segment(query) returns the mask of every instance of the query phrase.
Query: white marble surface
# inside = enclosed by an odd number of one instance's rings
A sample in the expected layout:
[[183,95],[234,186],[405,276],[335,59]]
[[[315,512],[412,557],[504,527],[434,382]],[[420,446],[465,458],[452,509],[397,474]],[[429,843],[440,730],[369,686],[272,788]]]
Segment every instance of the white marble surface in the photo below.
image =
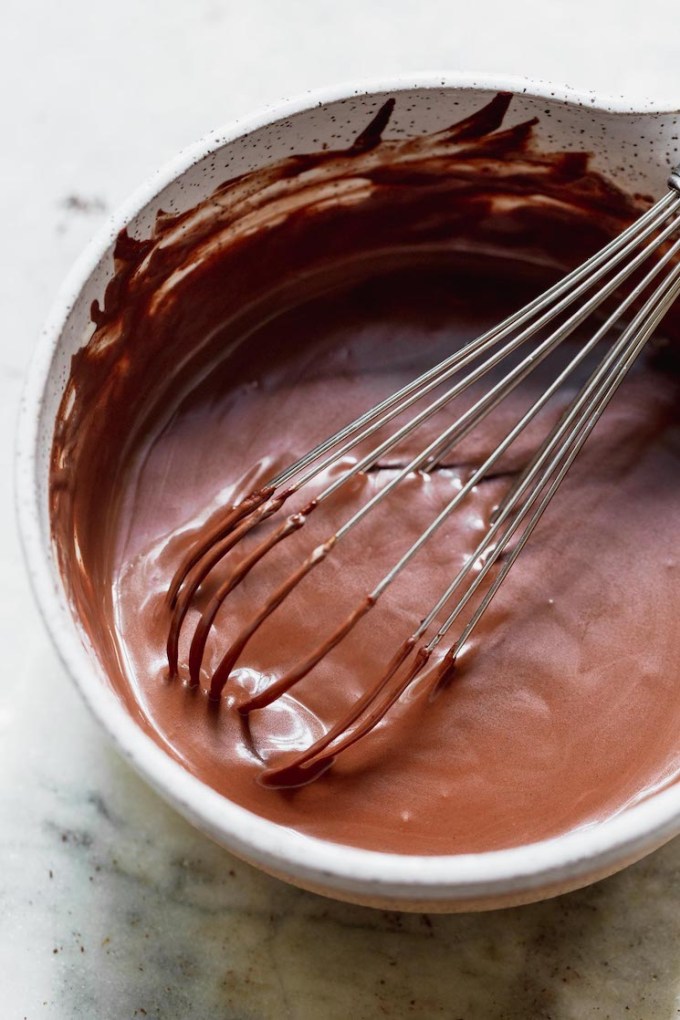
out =
[[226,1020],[371,1020],[382,1017],[463,1020],[667,1019],[680,1014],[680,843],[675,843],[611,880],[549,903],[494,914],[447,917],[389,915],[337,904],[293,890],[238,863],[182,822],[121,763],[86,713],[52,651],[27,588],[13,518],[11,480],[13,428],[22,377],[48,303],[66,269],[108,209],[172,152],[215,125],[285,95],[347,78],[442,67],[533,74],[580,87],[666,99],[680,106],[679,47],[675,7],[665,0],[546,0],[459,5],[453,0],[249,0],[115,0],[5,0],[0,7],[0,472],[0,613],[4,667],[0,684],[0,1020],[86,1020],[222,1018]]

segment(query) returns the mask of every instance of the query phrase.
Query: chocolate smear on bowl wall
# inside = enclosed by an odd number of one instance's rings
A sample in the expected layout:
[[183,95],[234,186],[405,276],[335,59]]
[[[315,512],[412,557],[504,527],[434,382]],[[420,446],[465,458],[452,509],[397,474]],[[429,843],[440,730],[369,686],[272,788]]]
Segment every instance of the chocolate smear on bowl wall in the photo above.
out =
[[[224,650],[269,593],[313,547],[385,484],[413,450],[406,441],[395,458],[366,474],[255,569],[215,620],[198,686],[187,685],[187,642],[179,642],[179,677],[169,678],[165,649],[169,623],[168,586],[202,529],[325,436],[518,308],[625,228],[646,206],[592,169],[587,153],[541,151],[534,139],[534,120],[505,127],[511,96],[501,93],[474,115],[433,134],[389,137],[394,100],[388,100],[348,149],[296,155],[228,181],[188,212],[159,216],[149,238],[120,234],[105,299],[92,307],[93,337],[74,357],[53,438],[50,499],[53,535],[69,597],[117,693],[142,728],[192,773],[237,803],[295,830],[342,843],[404,853],[453,853],[497,849],[550,837],[610,816],[676,777],[680,595],[673,551],[680,547],[678,375],[652,350],[622,386],[480,627],[452,683],[431,699],[437,656],[372,734],[352,747],[317,782],[292,790],[267,789],[259,780],[262,768],[323,734],[372,683],[483,534],[495,506],[536,447],[532,428],[443,530],[433,554],[418,558],[402,583],[282,701],[253,715],[249,742],[234,705],[266,688],[331,632],[471,474],[532,396],[542,374],[518,388],[498,415],[462,441],[452,458],[429,476],[414,475],[390,497],[388,513],[367,518],[350,540],[302,583],[252,640],[216,710],[209,710],[209,678]],[[193,620],[226,575],[226,564],[200,590]],[[567,387],[541,420],[541,436],[575,392]],[[677,320],[667,318],[662,335],[674,350]]]

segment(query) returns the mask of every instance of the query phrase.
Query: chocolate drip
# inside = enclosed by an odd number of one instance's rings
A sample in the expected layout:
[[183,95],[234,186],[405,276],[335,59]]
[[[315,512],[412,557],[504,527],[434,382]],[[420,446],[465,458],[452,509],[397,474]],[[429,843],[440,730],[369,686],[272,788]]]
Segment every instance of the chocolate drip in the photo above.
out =
[[382,105],[373,119],[368,125],[357,137],[349,149],[349,154],[356,155],[367,153],[374,149],[380,144],[384,132],[388,124],[395,106],[395,98],[390,98]]

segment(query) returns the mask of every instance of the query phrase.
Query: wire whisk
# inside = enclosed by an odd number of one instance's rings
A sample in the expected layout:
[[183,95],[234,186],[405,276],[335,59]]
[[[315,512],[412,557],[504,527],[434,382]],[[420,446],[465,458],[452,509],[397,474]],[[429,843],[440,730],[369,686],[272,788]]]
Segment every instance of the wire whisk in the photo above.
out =
[[[222,605],[259,562],[356,476],[373,468],[382,457],[508,359],[508,370],[461,413],[392,475],[387,483],[320,544],[263,601],[225,649],[210,678],[209,698],[217,702],[254,634],[309,573],[325,560],[352,530],[414,472],[433,472],[452,450],[584,322],[599,311],[592,333],[569,352],[570,359],[376,586],[361,597],[352,613],[329,635],[324,635],[306,657],[238,707],[243,717],[267,707],[292,689],[368,615],[387,589],[537,416],[574,372],[605,339],[611,340],[604,354],[496,507],[481,541],[407,639],[396,650],[384,673],[322,736],[282,765],[264,768],[262,782],[275,787],[307,784],[330,767],[339,754],[372,731],[409,687],[441,643],[448,641],[435,682],[442,687],[452,678],[458,656],[491,603],[610,400],[680,291],[680,239],[673,238],[680,225],[680,168],[673,169],[668,192],[624,232],[534,300],[330,436],[226,512],[217,524],[205,529],[175,573],[168,594],[170,621],[167,649],[170,677],[178,677],[180,636],[198,591],[223,558],[268,519],[280,514],[283,520],[245,555],[209,597],[191,637],[188,661],[189,686],[198,686],[210,634]],[[347,467],[332,473],[332,480],[293,514],[282,514],[285,503],[345,457],[394,422],[393,431]]]

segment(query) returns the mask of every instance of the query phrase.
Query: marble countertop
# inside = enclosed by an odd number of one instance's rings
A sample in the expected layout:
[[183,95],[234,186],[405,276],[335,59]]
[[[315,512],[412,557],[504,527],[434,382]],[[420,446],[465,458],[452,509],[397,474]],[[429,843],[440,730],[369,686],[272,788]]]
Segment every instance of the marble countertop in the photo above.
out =
[[527,0],[511,5],[495,0],[461,10],[449,0],[286,0],[183,0],[117,0],[115,7],[93,0],[4,0],[0,38],[0,471],[0,607],[4,666],[0,688],[0,1020],[183,1020],[209,1018],[228,1020],[372,1020],[384,1017],[459,1020],[634,1020],[665,1020],[680,1015],[680,842],[676,841],[632,868],[587,890],[534,906],[481,915],[447,916],[400,915],[343,905],[292,889],[245,866],[198,834],[161,802],[118,758],[80,702],[47,639],[28,589],[15,530],[11,486],[13,428],[23,375],[41,324],[59,281],[91,233],[129,190],[180,147],[220,123],[280,97],[336,81],[429,68],[484,69],[549,78],[579,87],[679,102],[677,33],[662,30],[671,8],[666,0],[552,0],[541,7]]

